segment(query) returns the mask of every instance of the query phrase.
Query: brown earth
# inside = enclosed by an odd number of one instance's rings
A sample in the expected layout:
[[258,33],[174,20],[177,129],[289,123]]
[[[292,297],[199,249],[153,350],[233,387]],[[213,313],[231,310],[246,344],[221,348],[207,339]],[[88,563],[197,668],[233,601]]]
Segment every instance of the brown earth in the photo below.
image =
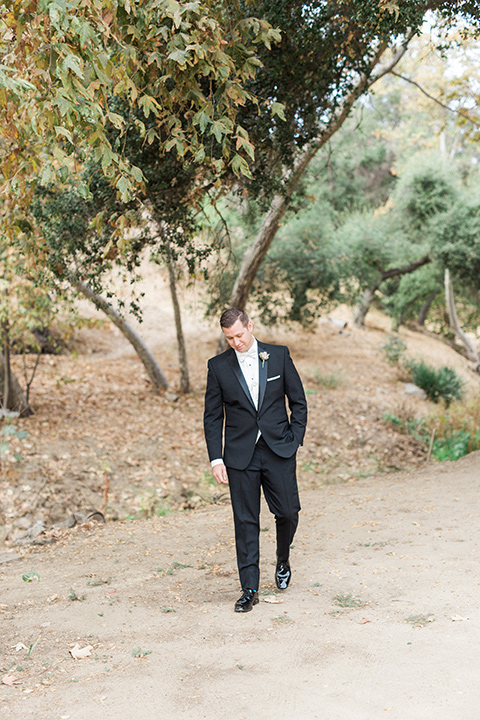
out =
[[[0,498],[4,545],[0,550],[0,718],[71,719],[156,717],[181,718],[321,718],[325,720],[373,720],[385,716],[402,720],[477,720],[479,701],[475,636],[480,616],[478,493],[480,453],[454,463],[425,463],[426,449],[408,436],[397,433],[382,420],[384,412],[419,417],[431,412],[431,403],[406,396],[396,369],[388,365],[381,347],[388,338],[388,322],[374,313],[366,331],[348,330],[342,334],[325,318],[312,333],[265,330],[257,324],[257,335],[268,342],[288,343],[307,388],[310,414],[307,438],[298,458],[303,511],[293,553],[294,581],[287,592],[278,596],[272,583],[274,549],[271,518],[265,509],[262,518],[262,603],[245,617],[232,612],[238,591],[229,500],[212,484],[203,442],[201,419],[206,360],[215,350],[217,330],[201,318],[200,303],[193,302],[185,316],[193,387],[191,396],[153,395],[137,361],[121,338],[108,329],[82,332],[80,354],[45,359],[33,388],[34,418],[16,422],[30,437],[12,444],[25,458],[17,464],[4,455]],[[435,340],[403,330],[409,353],[435,364],[453,364],[467,382],[470,396],[478,392],[478,381],[462,358]],[[142,328],[173,386],[178,382],[172,321],[164,316],[160,330],[153,305]],[[106,525],[91,520],[69,529],[61,526],[72,512],[105,511]],[[35,545],[18,545],[21,532],[42,519],[47,528]],[[74,660],[75,644],[91,654]],[[344,308],[336,316],[348,318]]]

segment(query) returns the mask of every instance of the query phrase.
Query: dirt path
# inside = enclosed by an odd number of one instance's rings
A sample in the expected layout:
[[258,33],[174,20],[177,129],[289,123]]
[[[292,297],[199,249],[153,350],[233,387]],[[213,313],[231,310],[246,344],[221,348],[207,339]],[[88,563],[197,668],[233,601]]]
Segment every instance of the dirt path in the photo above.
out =
[[[479,503],[480,452],[455,463],[433,464],[408,473],[384,475],[304,492],[301,525],[293,554],[294,582],[281,597],[273,592],[273,525],[266,510],[262,517],[262,601],[249,615],[236,615],[232,609],[239,592],[235,566],[230,506],[223,505],[151,520],[115,523],[74,531],[57,545],[33,549],[0,565],[1,670],[11,685],[0,684],[0,717],[4,720],[97,720],[167,718],[171,720],[214,718],[269,720],[375,720],[386,717],[397,720],[477,720],[480,716],[479,660],[480,584],[478,569],[480,540]],[[69,653],[75,644],[92,647],[90,656],[76,660]],[[25,583],[21,575],[36,571],[41,579]]]

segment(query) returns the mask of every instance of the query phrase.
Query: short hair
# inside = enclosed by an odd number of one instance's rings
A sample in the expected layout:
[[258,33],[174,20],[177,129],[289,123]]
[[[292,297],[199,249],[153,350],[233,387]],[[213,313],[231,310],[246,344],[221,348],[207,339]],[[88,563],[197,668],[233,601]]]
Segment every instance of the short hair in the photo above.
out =
[[229,328],[233,326],[238,319],[239,319],[246,328],[249,322],[249,317],[245,310],[235,307],[231,307],[222,313],[220,320],[220,324],[221,328]]

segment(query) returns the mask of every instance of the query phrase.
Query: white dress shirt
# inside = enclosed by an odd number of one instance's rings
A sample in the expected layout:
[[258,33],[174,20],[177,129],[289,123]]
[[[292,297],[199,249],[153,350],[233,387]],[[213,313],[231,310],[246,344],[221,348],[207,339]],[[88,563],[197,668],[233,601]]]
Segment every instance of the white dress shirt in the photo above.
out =
[[258,351],[258,344],[256,338],[249,350],[241,353],[236,350],[235,351],[236,356],[243,374],[256,409],[258,409],[259,387],[259,374]]

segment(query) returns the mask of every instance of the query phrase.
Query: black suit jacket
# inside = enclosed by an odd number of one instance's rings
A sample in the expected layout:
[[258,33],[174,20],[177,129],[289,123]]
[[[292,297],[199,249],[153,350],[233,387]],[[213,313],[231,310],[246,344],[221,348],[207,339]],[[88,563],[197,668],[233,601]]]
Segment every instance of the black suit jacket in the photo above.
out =
[[[302,383],[287,348],[258,342],[258,353],[266,352],[270,356],[263,362],[259,357],[259,401],[257,410],[253,402],[234,350],[230,348],[225,352],[209,360],[205,399],[204,430],[210,460],[223,457],[226,466],[241,470],[248,466],[252,458],[259,429],[271,450],[279,456],[285,458],[291,457],[303,442],[307,419],[307,405]],[[290,417],[287,412],[286,399],[290,410]]]

